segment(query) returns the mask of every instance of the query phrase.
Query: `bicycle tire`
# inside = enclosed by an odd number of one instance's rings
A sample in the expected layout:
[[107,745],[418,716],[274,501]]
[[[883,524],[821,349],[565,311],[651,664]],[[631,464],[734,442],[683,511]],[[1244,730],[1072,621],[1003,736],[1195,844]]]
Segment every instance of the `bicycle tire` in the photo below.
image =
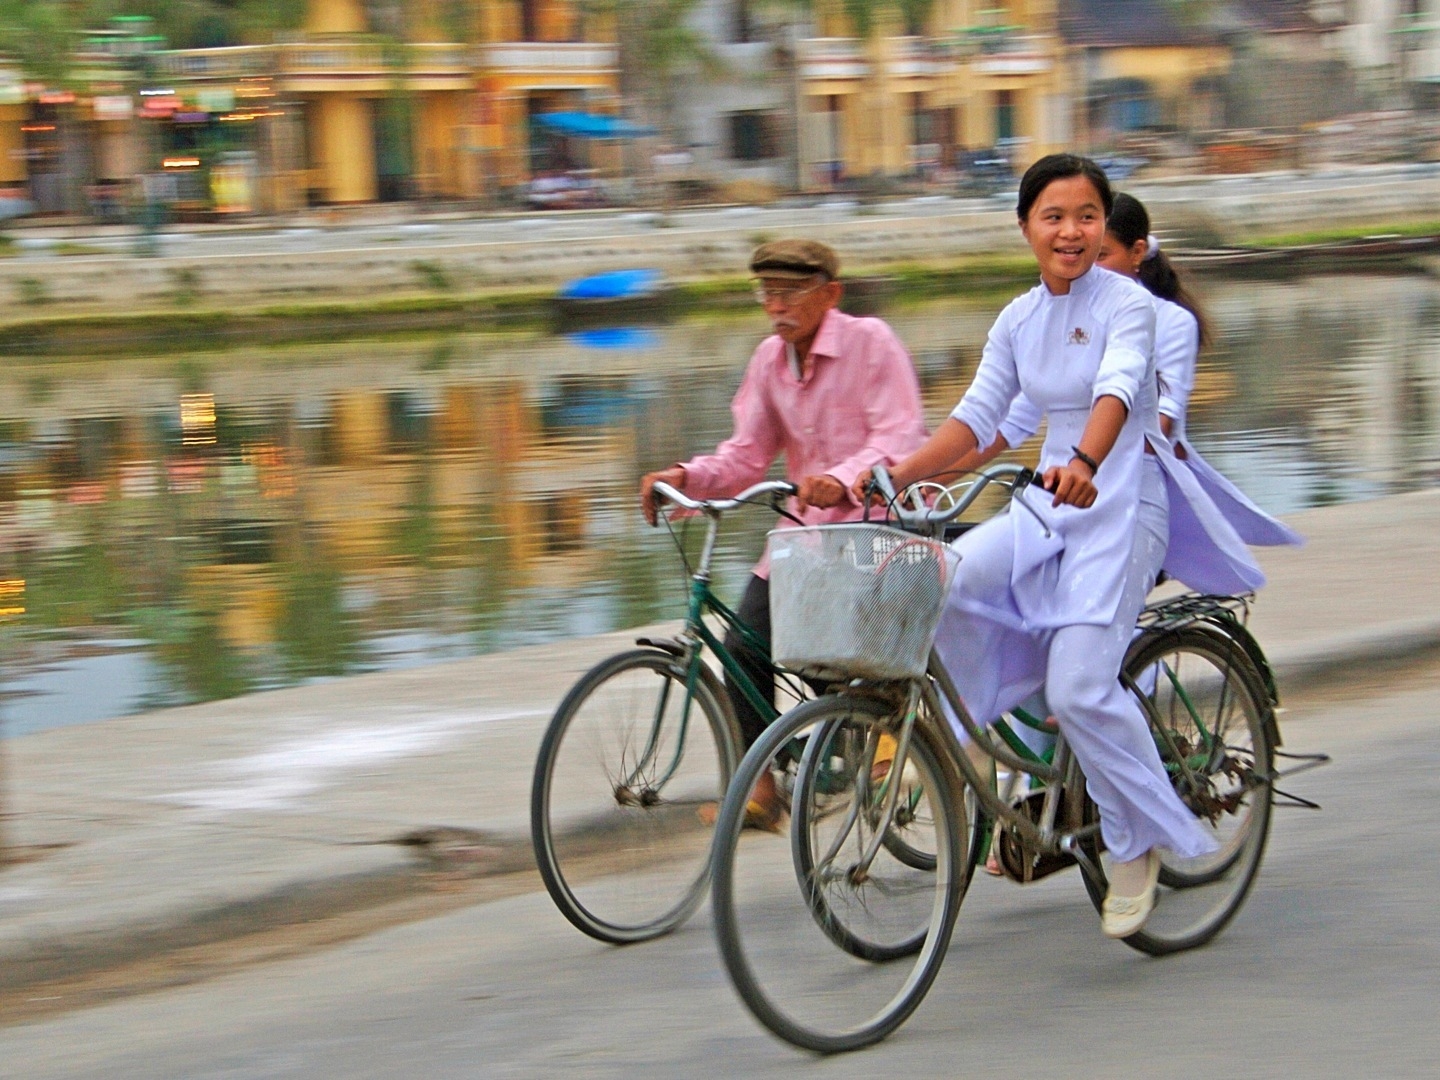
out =
[[[674,746],[687,671],[669,652],[642,648],[614,656],[593,667],[571,689],[557,709],[542,740],[531,787],[531,834],[537,865],[548,893],[564,916],[586,935],[613,944],[630,944],[659,937],[683,923],[701,903],[709,880],[709,826],[705,819],[705,806],[715,811],[733,773],[739,744],[738,726],[717,677],[700,661],[683,753]],[[660,731],[652,765],[637,771],[651,732]],[[661,788],[648,787],[674,762],[678,767]]]
[[[1243,647],[1213,629],[1191,626],[1140,636],[1132,646],[1125,667],[1177,792],[1222,844],[1217,854],[1184,861],[1164,851],[1155,911],[1141,930],[1123,940],[1138,951],[1158,956],[1199,947],[1213,939],[1236,915],[1252,887],[1267,843],[1272,809],[1273,747],[1270,740],[1269,697],[1262,677]],[[1103,903],[1105,888],[1086,875],[1086,888],[1098,911]],[[1188,771],[1180,769],[1175,750],[1185,757]],[[1197,720],[1210,732],[1208,741],[1199,734]],[[1094,817],[1094,805],[1087,800],[1087,816]],[[1098,844],[1090,849],[1098,857]]]
[[714,840],[713,906],[717,938],[725,967],[744,1004],[772,1033],[797,1046],[824,1054],[852,1050],[875,1043],[894,1031],[920,1004],[942,965],[963,895],[965,856],[961,783],[942,746],[923,723],[913,729],[909,756],[935,807],[935,867],[919,871],[887,856],[881,844],[862,881],[847,876],[859,863],[830,878],[861,890],[873,886],[873,899],[900,905],[901,937],[909,938],[912,919],[924,919],[925,932],[921,945],[879,962],[859,958],[854,949],[836,949],[836,936],[821,923],[803,873],[797,890],[795,815],[792,811],[788,838],[744,831],[747,796],[760,776],[798,735],[814,734],[831,721],[883,724],[891,712],[889,705],[860,695],[838,693],[807,702],[786,713],[755,743],[740,764],[721,809]]

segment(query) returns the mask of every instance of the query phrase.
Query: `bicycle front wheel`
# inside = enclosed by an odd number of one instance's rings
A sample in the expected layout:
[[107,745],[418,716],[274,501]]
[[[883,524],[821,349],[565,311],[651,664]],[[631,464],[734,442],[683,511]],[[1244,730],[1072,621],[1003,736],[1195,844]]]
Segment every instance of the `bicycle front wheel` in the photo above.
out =
[[[879,720],[864,708],[826,722],[809,738],[797,772],[792,807],[792,854],[801,889],[808,895],[817,924],[839,947],[862,959],[886,962],[920,950],[928,933],[930,913],[913,904],[887,903],[876,906],[868,894],[887,880],[902,877],[919,890],[923,877],[901,871],[900,867],[932,873],[936,864],[936,823],[930,802],[935,793],[913,759],[929,749],[909,749],[897,767],[898,742],[894,731],[896,716]],[[835,860],[847,844],[858,857],[860,847],[880,826],[882,815],[886,815],[879,841],[899,867],[882,857],[878,877],[864,890],[836,877]],[[967,859],[961,885],[962,892],[968,883],[973,860]],[[864,821],[852,821],[850,815],[861,811],[855,800],[863,799]],[[862,778],[869,778],[863,795],[854,788]]]
[[[962,897],[966,859],[962,784],[926,726],[915,725],[906,754],[877,771],[874,748],[882,738],[895,736],[900,718],[891,706],[867,697],[845,694],[822,697],[796,707],[773,724],[743,759],[722,808],[715,835],[713,905],[721,954],[736,989],[753,1014],[775,1034],[798,1046],[824,1053],[857,1049],[883,1039],[914,1011],[931,985],[943,961]],[[797,739],[805,739],[806,753],[797,775],[788,835],[743,831],[748,795],[764,772],[783,773]],[[903,779],[903,788],[925,805],[926,838],[911,837],[934,857],[930,868],[916,868],[897,858],[883,840],[895,817],[875,795],[882,771]]]
[[666,652],[644,649],[619,654],[590,670],[561,702],[542,741],[532,788],[531,830],[538,868],[550,896],[568,920],[587,935],[616,945],[656,938],[680,925],[700,904],[707,885],[712,824],[737,759],[738,735],[717,679],[697,660],[693,694],[687,692],[687,669]]
[[[1176,792],[1219,845],[1213,854],[1185,860],[1163,851],[1156,908],[1142,930],[1124,940],[1132,947],[1154,956],[1201,946],[1218,934],[1241,907],[1258,871],[1268,836],[1273,794],[1272,783],[1273,749],[1267,724],[1268,695],[1255,665],[1237,644],[1216,631],[1196,626],[1139,638],[1125,667]],[[1103,900],[1104,890],[1087,878],[1087,886],[1098,908]]]

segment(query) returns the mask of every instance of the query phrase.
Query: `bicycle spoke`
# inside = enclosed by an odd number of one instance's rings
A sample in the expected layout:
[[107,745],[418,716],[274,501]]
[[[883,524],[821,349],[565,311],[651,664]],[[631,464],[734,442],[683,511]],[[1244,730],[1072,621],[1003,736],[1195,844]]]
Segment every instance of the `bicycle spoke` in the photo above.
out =
[[[646,939],[673,928],[702,900],[708,874],[708,845],[713,817],[704,808],[717,808],[729,775],[733,752],[728,722],[709,683],[699,683],[691,695],[668,654],[641,650],[608,660],[582,679],[557,711],[542,747],[532,798],[532,833],[542,877],[561,911],[579,928],[597,938],[619,943]],[[685,709],[704,720],[685,724]]]
[[[951,797],[953,782],[928,742],[918,737],[887,778],[890,791],[922,789],[921,801],[934,808],[927,842],[934,861],[928,870],[904,864],[879,840],[891,818],[876,804],[882,784],[870,784],[880,734],[893,732],[880,705],[833,696],[808,703],[786,714],[748,753],[728,795],[716,833],[716,923],[727,965],[743,997],[759,1018],[784,1038],[815,1049],[849,1049],[883,1036],[915,1008],[939,965],[963,886],[964,850],[957,832],[964,800]],[[810,736],[795,779],[789,838],[741,833],[744,789],[782,753],[786,739],[799,732]]]

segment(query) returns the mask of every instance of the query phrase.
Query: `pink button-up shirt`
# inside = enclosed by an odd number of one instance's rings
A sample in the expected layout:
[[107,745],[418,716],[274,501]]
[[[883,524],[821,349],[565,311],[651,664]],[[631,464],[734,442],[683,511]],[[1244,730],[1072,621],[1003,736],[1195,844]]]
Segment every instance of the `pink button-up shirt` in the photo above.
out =
[[[807,475],[829,474],[846,488],[846,499],[833,508],[795,511],[807,525],[860,519],[863,510],[848,491],[860,473],[878,463],[894,464],[918,448],[926,437],[918,380],[909,356],[893,330],[880,319],[851,317],[833,309],[826,314],[811,348],[811,371],[803,378],[792,369],[786,344],[778,335],[769,336],[757,347],[731,406],[735,432],[711,454],[698,456],[685,463],[685,494],[701,499],[727,497],[764,478],[776,456],[785,453],[787,478],[798,485]],[[766,577],[769,566],[763,558],[755,573]]]

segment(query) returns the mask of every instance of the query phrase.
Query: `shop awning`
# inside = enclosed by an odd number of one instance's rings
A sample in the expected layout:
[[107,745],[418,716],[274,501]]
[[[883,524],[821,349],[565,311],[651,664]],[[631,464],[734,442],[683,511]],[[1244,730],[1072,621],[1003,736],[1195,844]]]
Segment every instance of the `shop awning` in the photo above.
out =
[[556,112],[539,115],[536,119],[542,125],[559,134],[577,137],[601,139],[619,139],[639,137],[655,134],[655,129],[633,123],[621,117],[580,112]]

